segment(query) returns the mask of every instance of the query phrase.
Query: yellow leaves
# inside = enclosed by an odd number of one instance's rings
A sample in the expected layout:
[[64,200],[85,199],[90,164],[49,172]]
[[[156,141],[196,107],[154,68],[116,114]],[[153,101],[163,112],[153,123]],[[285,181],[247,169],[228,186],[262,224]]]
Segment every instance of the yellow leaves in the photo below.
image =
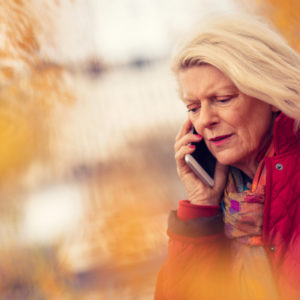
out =
[[12,86],[1,91],[0,94],[0,185],[5,179],[9,179],[11,176],[15,176],[37,156],[43,141],[43,126],[38,122],[40,118],[37,114],[38,110],[34,106],[29,96],[16,89],[16,87]]
[[39,56],[40,45],[38,37],[40,25],[47,20],[37,19],[32,1],[9,0],[0,2],[0,183],[18,174],[39,156],[45,148],[47,137],[45,126],[55,104],[60,103],[70,103],[75,98],[66,85],[66,72],[61,66],[45,63]]
[[3,67],[1,71],[3,76],[9,80],[13,79],[14,75],[14,72],[12,67]]
[[274,24],[287,40],[294,49],[300,52],[300,41],[299,39],[300,25],[299,21],[300,17],[300,2],[297,0],[256,0],[259,10]]
[[72,93],[67,85],[66,79],[67,75],[65,71],[61,66],[48,64],[43,65],[42,63],[37,65],[33,71],[33,74],[31,78],[29,78],[29,84],[31,89],[35,95],[35,99],[45,110],[45,112],[53,107],[57,103],[69,104],[74,102],[75,98],[73,93]]
[[[62,295],[69,289],[65,286],[66,272],[66,266],[59,266],[54,253],[49,253],[39,249],[27,249],[20,244],[21,222],[21,209],[25,202],[29,188],[27,187],[23,176],[25,171],[37,160],[48,158],[49,124],[54,105],[60,103],[70,103],[73,99],[73,95],[65,84],[66,74],[62,67],[45,63],[40,56],[40,42],[38,34],[42,23],[48,25],[46,20],[34,13],[34,1],[9,0],[0,2],[0,153],[1,229],[2,247],[0,253],[0,295],[22,300],[24,297],[50,299],[75,299],[73,296],[69,298]],[[44,168],[49,165],[43,164]]]
[[35,54],[39,48],[36,33],[38,27],[37,20],[33,18],[30,9],[30,4],[22,1],[1,1],[0,6],[0,21],[1,41],[0,46],[5,52],[10,54],[12,57],[17,58],[30,59],[30,56]]
[[0,108],[0,176],[3,176],[14,170],[15,171],[25,163],[30,160],[33,155],[33,133],[32,124],[30,124],[30,120],[21,115],[16,114],[6,109]]
[[127,203],[123,203],[117,207],[106,221],[106,223],[102,233],[105,237],[108,244],[108,247],[115,260],[122,265],[139,261],[144,259],[145,261],[150,250],[153,246],[151,243],[151,237],[153,225],[153,219],[149,216],[149,212],[144,209],[142,204],[133,206]]
[[[157,258],[166,248],[166,239],[165,235],[167,214],[170,208],[170,200],[174,196],[168,188],[161,171],[163,167],[163,157],[154,155],[156,149],[153,145],[158,145],[147,135],[144,145],[131,145],[127,150],[125,146],[119,152],[120,157],[114,158],[101,167],[98,174],[90,181],[89,186],[90,207],[86,219],[89,228],[86,238],[91,241],[91,257],[101,261],[103,257],[114,263],[114,266],[138,266],[142,262]],[[149,162],[152,158],[152,165],[149,169]]]

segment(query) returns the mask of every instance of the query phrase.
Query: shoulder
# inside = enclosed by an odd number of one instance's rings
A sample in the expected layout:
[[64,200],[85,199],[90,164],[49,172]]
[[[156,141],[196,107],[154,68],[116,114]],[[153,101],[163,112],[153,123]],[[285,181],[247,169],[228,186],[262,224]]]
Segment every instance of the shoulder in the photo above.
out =
[[295,120],[289,117],[282,113],[276,118],[274,125],[273,132],[274,150],[276,155],[288,154],[292,152],[300,152],[300,130],[296,130],[295,125]]

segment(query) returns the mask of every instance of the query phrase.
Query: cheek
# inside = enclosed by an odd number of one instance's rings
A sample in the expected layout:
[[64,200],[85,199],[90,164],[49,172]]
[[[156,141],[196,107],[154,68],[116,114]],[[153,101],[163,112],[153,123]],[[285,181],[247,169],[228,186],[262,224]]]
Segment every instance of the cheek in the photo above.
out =
[[235,116],[232,117],[228,123],[233,129],[233,130],[241,142],[245,143],[249,143],[254,139],[253,134],[255,132],[253,124],[250,123],[250,121],[249,119],[248,121],[246,116],[243,118],[237,118],[238,112],[237,112]]
[[248,147],[248,150],[254,150],[257,148],[259,148],[264,138],[268,133],[270,129],[270,123],[268,119],[265,121],[261,122],[260,123],[258,119],[254,120],[252,120],[252,122],[247,125],[240,128],[240,136],[243,142],[243,146]]

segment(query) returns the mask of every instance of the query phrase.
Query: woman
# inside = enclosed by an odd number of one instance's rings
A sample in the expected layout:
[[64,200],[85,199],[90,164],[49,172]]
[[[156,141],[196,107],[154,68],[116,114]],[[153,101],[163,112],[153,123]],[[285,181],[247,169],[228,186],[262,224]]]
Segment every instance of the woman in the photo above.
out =
[[[300,111],[300,58],[275,31],[262,22],[250,17],[229,16],[210,21],[178,50],[173,59],[173,70],[178,80],[180,95],[188,111],[188,117],[176,137],[175,152],[178,173],[188,195],[188,200],[180,201],[178,210],[170,214],[168,227],[169,243],[168,257],[158,276],[155,299],[252,299],[300,299],[300,165],[300,133],[299,129]],[[184,157],[195,150],[193,143],[203,140],[216,159],[215,183],[212,188],[204,184],[186,164]],[[191,133],[193,126],[198,134]]]

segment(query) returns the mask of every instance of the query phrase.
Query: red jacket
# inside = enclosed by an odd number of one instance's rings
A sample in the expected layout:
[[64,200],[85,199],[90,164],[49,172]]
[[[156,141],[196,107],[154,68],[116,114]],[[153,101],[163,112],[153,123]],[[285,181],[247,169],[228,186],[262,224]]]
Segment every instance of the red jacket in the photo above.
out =
[[[186,201],[180,201],[178,211],[170,213],[168,228],[169,242],[168,257],[158,276],[155,296],[155,300],[230,299],[238,299],[235,287],[230,285],[231,281],[230,266],[230,241],[224,236],[222,211],[220,207],[194,205]],[[281,113],[276,119],[273,130],[275,155],[265,159],[267,172],[263,224],[263,240],[266,251],[270,260],[275,279],[282,299],[300,299],[300,133],[295,134],[294,121]]]

